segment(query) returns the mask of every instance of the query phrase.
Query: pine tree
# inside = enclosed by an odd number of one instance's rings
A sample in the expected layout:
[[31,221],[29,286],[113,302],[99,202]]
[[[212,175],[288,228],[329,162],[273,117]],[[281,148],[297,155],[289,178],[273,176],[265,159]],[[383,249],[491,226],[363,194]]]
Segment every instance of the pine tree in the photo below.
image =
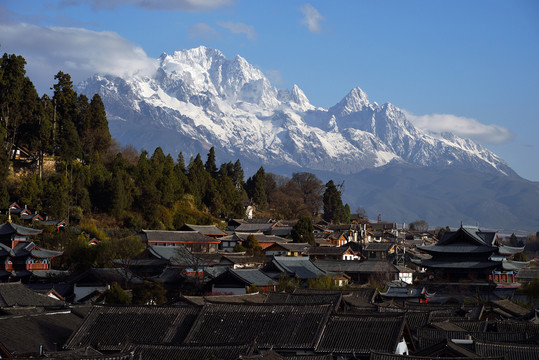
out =
[[92,154],[97,151],[101,154],[108,150],[111,144],[111,137],[106,116],[105,107],[100,96],[96,93],[92,98],[89,108],[90,114],[90,118],[91,132],[93,141],[92,148]]
[[188,169],[188,176],[189,182],[190,192],[194,197],[196,206],[201,207],[203,203],[203,199],[206,192],[208,188],[211,177],[205,169],[203,162],[202,162],[200,154],[196,154],[198,155],[190,162]]
[[215,151],[214,147],[211,147],[208,154],[206,163],[205,164],[205,168],[212,178],[217,178],[217,174],[218,170],[216,164]]
[[81,151],[81,144],[76,125],[77,119],[77,95],[73,88],[73,84],[69,74],[65,74],[60,71],[55,77],[58,83],[54,85],[54,93],[53,100],[55,101],[56,113],[56,143],[58,147],[58,155],[68,162],[80,157]]
[[5,130],[3,126],[0,126],[0,208],[4,209],[8,207],[9,197],[7,186],[7,179],[9,172],[9,160],[5,148],[4,144],[4,140]]
[[9,155],[13,149],[21,121],[22,102],[25,82],[25,70],[26,60],[21,56],[4,54],[1,60],[0,65],[0,119],[5,131],[3,134],[4,146],[3,150]]
[[234,163],[233,176],[234,185],[239,189],[242,188],[244,184],[244,172],[242,168],[240,160],[239,159]]
[[341,195],[337,188],[331,179],[326,185],[326,189],[323,195],[323,208],[324,212],[323,217],[324,221],[339,223],[343,222],[344,218],[344,207],[342,203]]
[[267,203],[266,182],[266,176],[264,168],[260,167],[258,171],[252,177],[247,180],[246,187],[247,193],[249,197],[260,209],[266,209],[268,202]]
[[292,241],[298,243],[303,243],[307,242],[313,246],[317,245],[314,238],[314,229],[311,218],[307,216],[302,216],[294,226],[291,232]]

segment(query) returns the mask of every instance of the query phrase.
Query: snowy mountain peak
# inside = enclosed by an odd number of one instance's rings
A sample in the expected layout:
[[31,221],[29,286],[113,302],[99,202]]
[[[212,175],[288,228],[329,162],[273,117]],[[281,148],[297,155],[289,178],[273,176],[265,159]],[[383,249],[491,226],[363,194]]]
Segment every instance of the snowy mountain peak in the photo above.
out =
[[291,90],[285,89],[280,89],[278,92],[277,99],[283,103],[287,104],[293,108],[298,111],[302,111],[313,110],[315,107],[311,105],[307,97],[303,91],[295,84],[294,84]]
[[353,89],[336,105],[328,109],[317,108],[311,104],[302,90],[296,84],[290,89],[276,89],[260,70],[238,55],[229,60],[220,51],[201,46],[197,48],[161,55],[156,75],[152,77],[126,77],[95,76],[80,84],[79,91],[87,95],[100,94],[106,107],[112,133],[120,142],[135,144],[140,148],[151,149],[160,146],[167,152],[174,154],[203,152],[213,145],[221,154],[255,164],[269,164],[273,166],[292,166],[312,170],[333,171],[343,173],[358,172],[365,168],[382,166],[395,160],[423,166],[457,166],[507,174],[515,174],[503,161],[487,150],[468,140],[447,136],[436,138],[415,128],[400,109],[389,103],[379,106],[375,103],[371,104],[366,93],[358,87]]
[[345,116],[354,113],[363,111],[365,108],[372,109],[373,107],[370,103],[367,95],[361,88],[357,87],[349,92],[338,104],[331,108],[331,111],[341,116]]

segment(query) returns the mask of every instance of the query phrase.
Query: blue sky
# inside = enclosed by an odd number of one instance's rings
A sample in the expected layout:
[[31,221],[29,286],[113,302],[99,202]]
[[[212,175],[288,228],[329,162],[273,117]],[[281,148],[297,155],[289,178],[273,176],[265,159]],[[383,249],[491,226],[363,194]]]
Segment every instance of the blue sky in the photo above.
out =
[[370,100],[380,103],[390,102],[407,112],[416,125],[427,130],[439,131],[450,129],[458,135],[472,138],[505,159],[520,176],[539,182],[539,1],[456,0],[448,1],[305,1],[282,0],[78,0],[2,0],[0,4],[0,51],[19,54],[26,57],[28,74],[41,95],[54,84],[54,75],[60,70],[69,73],[76,84],[96,72],[119,73],[146,69],[161,54],[203,45],[221,50],[228,59],[238,54],[263,71],[277,88],[290,88],[295,83],[305,92],[312,104],[327,108],[337,103],[353,88],[359,86],[368,94]]

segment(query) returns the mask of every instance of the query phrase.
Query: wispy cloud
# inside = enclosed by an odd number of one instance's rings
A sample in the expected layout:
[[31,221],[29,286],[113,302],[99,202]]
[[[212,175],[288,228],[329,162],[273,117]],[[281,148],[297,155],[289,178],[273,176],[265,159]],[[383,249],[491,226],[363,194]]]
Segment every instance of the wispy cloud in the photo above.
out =
[[97,32],[79,28],[59,27],[45,27],[26,24],[12,24],[0,24],[0,33],[3,34],[2,47],[3,51],[22,55],[27,61],[27,73],[40,93],[46,92],[54,82],[54,75],[60,70],[71,75],[73,82],[77,83],[96,73],[117,75],[134,74],[149,74],[155,72],[157,60],[148,57],[142,48],[135,45],[114,32]]
[[309,31],[318,33],[322,31],[320,22],[325,19],[311,4],[306,4],[299,9],[304,14],[304,18],[300,22],[308,27]]
[[428,132],[438,134],[444,132],[450,132],[460,137],[469,138],[482,144],[490,144],[503,143],[512,139],[514,135],[509,129],[496,125],[489,125],[481,123],[476,119],[448,114],[436,114],[422,115],[418,116],[408,112],[405,112],[407,118],[417,127]]
[[254,29],[254,27],[240,22],[236,23],[230,22],[219,22],[218,25],[231,31],[232,33],[237,34],[245,34],[249,40],[254,40],[258,37]]
[[265,70],[264,72],[267,77],[273,85],[282,85],[284,82],[280,73],[279,70]]
[[189,38],[201,38],[207,41],[213,40],[222,38],[219,32],[209,25],[205,23],[199,23],[189,27]]
[[[197,12],[198,11],[210,11],[231,5],[237,1],[235,0],[84,0],[84,2],[90,5],[95,9],[103,9],[110,10],[125,5],[130,5],[140,7],[149,10],[187,11]],[[71,0],[63,0],[62,5],[67,6],[75,4],[78,2]]]

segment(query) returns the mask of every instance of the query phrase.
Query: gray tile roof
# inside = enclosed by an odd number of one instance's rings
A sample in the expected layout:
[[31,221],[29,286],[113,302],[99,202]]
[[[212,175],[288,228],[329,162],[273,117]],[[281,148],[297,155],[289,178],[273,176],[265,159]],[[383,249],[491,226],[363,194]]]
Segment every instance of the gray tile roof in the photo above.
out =
[[200,311],[198,307],[132,306],[94,306],[80,327],[71,336],[65,345],[68,350],[87,346],[91,346],[98,350],[122,350],[127,343],[147,343],[180,344],[184,339]]
[[[434,357],[426,356],[421,356],[409,355],[411,356],[393,354],[381,353],[373,351],[370,355],[370,360],[432,360]],[[504,357],[484,357],[474,356],[473,359],[476,360],[504,360]],[[436,357],[436,359],[441,360],[461,360],[470,359],[470,357],[455,357]]]
[[268,235],[261,233],[236,232],[235,231],[235,236],[242,241],[245,241],[249,235],[254,235],[258,242],[272,242],[285,243],[290,242],[293,240],[286,239],[282,239],[284,238],[274,235]]
[[365,244],[363,249],[366,251],[389,251],[395,244],[396,243],[388,242],[372,242],[370,243]]
[[51,258],[59,256],[63,254],[63,252],[61,251],[56,251],[44,249],[34,249],[30,252],[33,257],[46,259],[47,258]]
[[182,242],[197,243],[195,242],[204,243],[212,243],[221,242],[218,240],[194,231],[173,231],[151,230],[142,230],[141,236],[144,242]]
[[271,231],[272,229],[276,224],[277,223],[244,223],[235,228],[236,233],[237,232],[243,232],[254,233],[258,232],[263,233]]
[[232,275],[250,285],[254,284],[255,285],[264,286],[271,285],[275,285],[278,283],[269,277],[259,269],[229,269],[229,271]]
[[43,230],[34,229],[15,224],[16,223],[8,223],[10,222],[0,225],[0,236],[5,235],[16,234],[24,236],[29,236],[41,234]]
[[198,225],[186,224],[180,229],[182,230],[191,231],[195,231],[205,235],[222,236],[228,235],[225,232],[214,225]]
[[25,306],[61,307],[65,305],[65,303],[54,299],[45,295],[36,292],[28,288],[23,284],[19,282],[15,282],[11,283],[0,283],[0,308],[4,307]]
[[349,248],[350,247],[311,247],[307,253],[311,256],[340,256],[344,254]]
[[297,251],[304,252],[308,251],[311,247],[311,245],[307,243],[300,243],[288,242],[282,243],[284,242],[279,242],[278,245],[280,246],[284,249],[288,251],[294,252]]
[[476,341],[475,344],[475,352],[481,356],[502,357],[506,360],[534,360],[539,359],[539,346],[528,344],[508,344],[492,342]]
[[38,355],[41,344],[44,351],[51,352],[61,349],[73,331],[77,329],[82,322],[82,318],[67,309],[60,311],[36,313],[35,309],[31,314],[12,316],[4,316],[0,317],[0,343],[13,355],[22,357],[25,354]]
[[258,348],[291,349],[312,349],[319,337],[323,325],[332,308],[330,305],[277,305],[255,304],[206,304],[184,342],[191,344],[210,345],[237,343],[250,343],[256,341]]
[[330,304],[336,308],[337,308],[342,300],[342,294],[337,292],[333,293],[303,293],[305,294],[297,293],[276,292],[272,292],[267,294],[267,298],[265,303],[270,304]]
[[420,349],[424,349],[448,338],[453,339],[467,339],[470,335],[474,340],[478,340],[501,343],[520,343],[524,342],[528,339],[528,335],[525,333],[516,333],[512,332],[508,333],[494,332],[477,332],[447,331],[438,329],[420,328],[417,332],[418,341]]
[[209,345],[171,345],[149,344],[135,345],[131,349],[134,353],[134,358],[139,359],[179,360],[210,359],[231,360],[243,359],[245,355],[249,354],[251,350],[251,346],[246,344]]
[[370,273],[383,272],[398,273],[398,269],[393,265],[387,261],[355,260],[316,260],[315,264],[319,267],[326,271],[331,272],[335,272],[366,273],[364,274]]
[[366,355],[373,351],[378,351],[390,353],[394,353],[398,343],[402,340],[405,324],[405,320],[404,316],[370,316],[348,315],[333,315],[326,324],[319,344],[316,349],[316,352],[320,352],[337,354],[341,353],[352,354],[361,354]]
[[289,274],[289,276],[294,275],[299,278],[302,279],[316,278],[325,275],[327,272],[321,269],[308,258],[304,257],[296,257],[274,256],[271,262],[280,270]]

